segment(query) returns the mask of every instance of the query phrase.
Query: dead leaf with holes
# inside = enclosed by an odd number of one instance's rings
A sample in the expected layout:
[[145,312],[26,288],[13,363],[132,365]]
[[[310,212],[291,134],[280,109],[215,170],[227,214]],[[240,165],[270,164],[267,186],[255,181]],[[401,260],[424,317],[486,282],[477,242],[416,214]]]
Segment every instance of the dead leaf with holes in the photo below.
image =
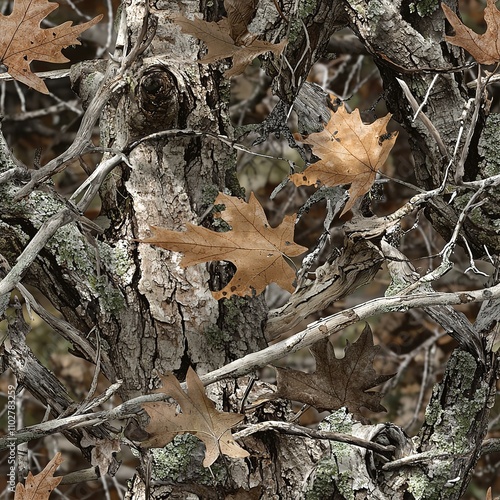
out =
[[340,359],[336,358],[332,343],[326,338],[318,342],[310,348],[316,360],[316,371],[310,374],[291,369],[277,368],[277,391],[272,395],[273,399],[283,398],[308,404],[315,407],[319,411],[327,410],[332,411],[345,407],[357,417],[361,416],[360,408],[364,407],[375,412],[386,411],[380,403],[382,397],[381,393],[368,390],[389,380],[393,375],[378,375],[373,368],[373,360],[382,348],[373,345],[373,339],[370,327],[367,324],[358,340],[352,344],[347,344],[344,357]]
[[[320,184],[330,186],[350,184],[349,199],[344,208],[341,215],[349,211],[357,199],[369,191],[375,180],[377,172],[384,164],[397,138],[397,132],[387,133],[386,127],[391,118],[391,113],[368,125],[363,124],[357,109],[351,113],[347,112],[342,103],[335,112],[331,111],[331,117],[322,132],[310,134],[303,142],[311,146],[313,154],[321,159],[308,167],[304,172],[292,174],[290,178],[296,186]],[[336,99],[332,95],[332,103]]]
[[175,400],[180,406],[182,413],[177,413],[175,404],[164,402],[143,403],[142,407],[149,415],[150,421],[146,429],[149,435],[148,440],[141,442],[141,447],[163,447],[172,441],[176,435],[188,433],[198,437],[205,445],[206,449],[203,464],[206,468],[213,464],[220,454],[235,458],[243,458],[248,457],[249,453],[238,445],[232,437],[231,428],[241,422],[245,416],[240,414],[223,412],[218,411],[212,401],[206,396],[203,384],[194,370],[190,367],[187,373],[187,393],[183,391],[179,382],[172,373],[162,376],[163,388],[156,393],[164,393]]
[[47,500],[52,492],[59,484],[62,481],[63,477],[53,477],[56,470],[63,461],[61,453],[59,451],[42,471],[38,474],[34,476],[31,472],[29,472],[24,485],[19,482],[16,486],[14,500]]
[[455,36],[445,36],[445,40],[454,45],[462,47],[470,53],[478,63],[488,65],[500,62],[500,11],[495,7],[496,0],[487,0],[487,5],[484,11],[484,18],[487,28],[485,34],[478,34],[463,24],[456,14],[446,5],[442,2],[441,6],[447,19],[455,31]]
[[81,33],[100,21],[104,16],[100,15],[89,21],[80,25],[72,26],[72,20],[60,25],[46,29],[41,29],[40,24],[45,17],[58,7],[58,3],[51,3],[47,0],[15,0],[12,12],[7,16],[0,14],[0,25],[2,29],[0,33],[0,61],[6,68],[11,77],[44,94],[48,94],[49,92],[43,80],[31,72],[29,64],[34,60],[55,63],[63,63],[69,61],[60,51],[71,45],[79,45],[80,43],[77,38]]
[[294,289],[295,272],[286,261],[285,256],[294,257],[303,253],[308,249],[294,243],[293,238],[296,215],[286,216],[280,225],[275,228],[270,227],[263,209],[252,192],[248,203],[235,197],[219,193],[214,205],[225,205],[225,211],[217,215],[233,228],[226,232],[217,232],[189,223],[185,232],[174,231],[158,227],[152,227],[153,236],[139,241],[156,245],[169,250],[184,253],[181,263],[183,267],[211,261],[230,261],[237,267],[237,271],[229,283],[222,290],[212,293],[215,299],[227,298],[233,295],[245,296],[261,293],[269,283],[273,282],[292,293]]
[[[217,22],[207,22],[197,18],[189,19],[181,15],[174,17],[174,21],[179,25],[184,33],[192,35],[201,40],[207,45],[208,53],[199,62],[206,64],[229,58],[233,60],[233,67],[223,74],[228,78],[242,74],[250,63],[258,56],[271,51],[276,57],[281,54],[287,42],[284,40],[278,44],[258,40],[257,36],[242,30],[242,26],[235,23],[231,24],[227,17]],[[234,31],[233,36],[237,36],[236,40],[231,37],[232,30]]]

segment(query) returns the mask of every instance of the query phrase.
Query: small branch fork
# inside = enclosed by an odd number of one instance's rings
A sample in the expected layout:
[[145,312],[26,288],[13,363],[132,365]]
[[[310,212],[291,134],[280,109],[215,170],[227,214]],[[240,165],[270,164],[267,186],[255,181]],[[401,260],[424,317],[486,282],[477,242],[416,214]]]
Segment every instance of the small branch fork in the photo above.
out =
[[[440,186],[435,190],[419,195],[409,202],[414,205],[419,202],[418,196],[422,196],[422,200],[444,193],[447,186],[449,172],[455,161],[464,130],[464,124],[472,106],[473,112],[460,156],[456,165],[454,175],[455,189],[477,189],[461,212],[449,242],[444,247],[439,254],[443,261],[437,268],[423,276],[406,289],[406,293],[410,293],[422,286],[438,279],[453,267],[450,257],[454,249],[461,230],[470,211],[482,205],[486,200],[476,202],[488,187],[498,186],[500,179],[498,175],[477,181],[469,182],[463,182],[465,163],[469,152],[469,148],[476,126],[486,86],[492,81],[494,73],[488,74],[486,78],[481,78],[481,66],[479,66],[478,77],[475,82],[476,92],[474,99],[469,99],[464,107],[460,121],[460,126],[452,155],[450,157],[438,131],[422,111],[438,75],[435,76],[430,85],[423,102],[419,106],[406,83],[402,79],[397,80],[415,113],[413,120],[419,117],[435,140],[442,155],[449,160]],[[475,265],[469,243],[466,238],[462,237],[470,258],[470,266],[467,270],[471,270],[475,273],[485,275]],[[452,194],[452,201],[456,194],[455,190]],[[485,252],[489,255],[488,249],[485,247]]]

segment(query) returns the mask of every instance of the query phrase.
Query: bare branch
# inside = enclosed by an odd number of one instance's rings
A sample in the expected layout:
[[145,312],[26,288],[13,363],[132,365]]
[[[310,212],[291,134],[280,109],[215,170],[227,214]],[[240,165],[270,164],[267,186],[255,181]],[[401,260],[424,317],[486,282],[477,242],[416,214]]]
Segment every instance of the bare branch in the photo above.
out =
[[391,455],[395,451],[395,446],[384,446],[377,443],[360,438],[352,435],[340,433],[312,429],[298,425],[292,424],[288,422],[274,421],[266,421],[255,424],[249,426],[243,430],[233,434],[233,439],[241,439],[258,432],[264,432],[270,430],[274,430],[282,433],[316,439],[323,439],[346,443],[357,446],[379,453]]
[[335,314],[310,324],[307,328],[291,337],[266,348],[258,352],[249,354],[201,377],[202,382],[207,385],[217,382],[226,378],[235,378],[251,372],[287,355],[314,344],[319,340],[335,333],[354,323],[367,319],[372,316],[393,311],[405,311],[411,308],[419,308],[442,305],[453,305],[477,302],[500,297],[500,284],[492,287],[479,290],[450,293],[431,292],[427,293],[417,293],[410,296],[405,295],[377,298]]

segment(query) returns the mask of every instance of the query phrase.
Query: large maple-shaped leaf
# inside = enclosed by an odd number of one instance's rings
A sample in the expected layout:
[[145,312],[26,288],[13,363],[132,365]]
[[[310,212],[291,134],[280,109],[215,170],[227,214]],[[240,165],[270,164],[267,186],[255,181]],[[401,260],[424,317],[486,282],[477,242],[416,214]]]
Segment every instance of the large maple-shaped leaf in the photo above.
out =
[[62,481],[63,477],[54,477],[55,472],[63,460],[60,452],[58,452],[42,471],[38,474],[34,476],[31,472],[29,472],[24,485],[19,482],[16,486],[14,500],[48,500],[51,493],[59,484]]
[[487,0],[487,5],[484,11],[484,19],[487,25],[487,31],[483,34],[478,34],[463,24],[456,14],[446,5],[442,2],[441,6],[447,19],[455,31],[455,36],[446,36],[445,39],[450,43],[462,47],[470,53],[478,63],[488,65],[500,62],[500,12],[495,5],[495,0]]
[[184,253],[181,263],[182,267],[211,261],[224,260],[232,262],[237,267],[237,271],[227,286],[213,295],[217,300],[234,295],[252,295],[253,290],[259,295],[269,283],[273,282],[292,293],[294,289],[293,284],[295,273],[283,256],[297,256],[308,249],[292,242],[296,215],[286,216],[281,224],[275,228],[270,227],[263,209],[252,192],[248,203],[220,192],[214,204],[225,204],[226,210],[218,215],[231,226],[232,230],[225,232],[217,232],[189,223],[185,232],[179,232],[152,226],[153,236],[140,242],[151,243],[166,249]]
[[308,404],[315,407],[320,411],[329,410],[333,411],[345,406],[352,413],[359,416],[361,406],[377,412],[386,410],[380,403],[382,394],[378,392],[368,392],[368,390],[390,379],[393,375],[378,375],[373,368],[373,360],[380,350],[380,346],[374,346],[371,330],[367,324],[359,338],[355,343],[347,345],[344,357],[338,360],[335,356],[334,347],[328,339],[321,340],[314,345],[311,350],[316,360],[316,371],[311,374],[291,369],[277,368],[277,392],[273,394],[273,398],[284,398]]
[[186,378],[187,386],[187,393],[183,391],[176,377],[171,373],[161,377],[164,387],[158,391],[166,394],[177,401],[183,413],[176,413],[176,405],[165,402],[149,403],[143,403],[143,407],[150,417],[150,421],[145,430],[149,433],[149,438],[140,444],[144,447],[163,447],[172,441],[177,434],[189,433],[194,435],[204,442],[206,449],[203,465],[208,468],[217,458],[221,454],[235,458],[245,458],[250,454],[238,445],[232,437],[230,429],[242,421],[244,416],[240,414],[221,412],[216,409],[214,403],[206,396],[203,384],[193,369],[189,367]]
[[258,56],[267,52],[272,52],[277,56],[281,54],[287,42],[284,40],[278,44],[258,40],[255,36],[244,36],[243,38],[238,30],[239,41],[243,45],[237,45],[235,40],[230,36],[231,28],[227,18],[224,18],[218,22],[207,22],[197,18],[191,20],[183,16],[178,16],[173,19],[181,28],[184,33],[192,35],[206,43],[208,51],[207,55],[198,61],[206,64],[228,58],[233,58],[233,65],[231,69],[227,70],[224,74],[227,78],[242,74],[248,65]]
[[331,111],[331,117],[323,131],[309,135],[304,143],[311,145],[313,154],[321,159],[308,167],[304,172],[293,174],[289,177],[296,186],[320,184],[328,186],[351,184],[349,191],[349,199],[342,213],[343,214],[350,210],[357,198],[367,193],[373,184],[377,172],[385,162],[393,146],[397,136],[397,132],[390,134],[386,132],[386,127],[391,118],[391,114],[378,119],[374,123],[366,125],[362,122],[358,109],[349,114],[342,103],[336,112]]
[[66,22],[61,25],[45,29],[40,28],[40,23],[49,13],[58,8],[58,4],[51,3],[47,0],[15,0],[11,14],[6,16],[0,14],[0,62],[6,66],[11,77],[42,93],[49,94],[48,90],[43,80],[31,72],[29,65],[34,60],[56,63],[61,63],[69,61],[60,51],[71,45],[79,45],[80,43],[77,38],[82,32],[99,22],[103,15],[98,16],[84,24],[73,26],[71,21]]

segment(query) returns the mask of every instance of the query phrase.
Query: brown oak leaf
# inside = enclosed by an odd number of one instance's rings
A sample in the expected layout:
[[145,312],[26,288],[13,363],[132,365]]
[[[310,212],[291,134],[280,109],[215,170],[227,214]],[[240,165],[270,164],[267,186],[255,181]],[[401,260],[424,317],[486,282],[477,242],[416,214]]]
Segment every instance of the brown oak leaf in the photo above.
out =
[[226,10],[229,27],[229,34],[234,41],[236,45],[241,45],[240,41],[244,40],[248,35],[251,36],[248,31],[248,26],[255,15],[259,0],[224,0],[224,6]]
[[375,412],[386,411],[380,403],[382,394],[378,392],[366,392],[370,389],[390,379],[393,375],[378,375],[373,368],[373,360],[380,350],[380,346],[374,346],[371,328],[367,324],[359,338],[354,344],[347,344],[344,357],[340,359],[336,359],[333,345],[327,338],[318,342],[310,348],[316,360],[316,371],[311,374],[291,369],[277,368],[277,392],[273,393],[273,398],[284,398],[308,404],[315,407],[320,411],[329,410],[333,411],[345,406],[352,413],[356,416],[361,416],[360,408],[364,407]]
[[189,367],[186,378],[187,386],[187,393],[183,391],[179,382],[172,373],[162,376],[163,388],[155,392],[166,394],[176,400],[183,413],[177,413],[175,404],[164,402],[145,403],[141,405],[150,417],[150,421],[145,430],[149,433],[149,438],[140,445],[144,447],[163,447],[172,441],[176,435],[187,433],[192,434],[202,440],[206,447],[203,465],[208,468],[221,454],[235,458],[245,458],[250,454],[238,445],[232,437],[230,429],[242,421],[244,416],[240,414],[223,412],[218,411],[212,401],[206,396],[203,384],[194,370]]
[[181,28],[184,33],[192,35],[206,43],[208,53],[199,62],[207,64],[227,58],[233,58],[233,65],[231,69],[227,70],[224,74],[227,78],[242,74],[248,65],[258,56],[267,52],[271,52],[278,56],[281,54],[287,42],[284,40],[278,44],[258,40],[256,36],[252,35],[247,32],[246,36],[239,36],[238,42],[243,45],[237,45],[235,40],[230,36],[230,26],[227,18],[223,18],[217,22],[207,22],[197,18],[191,20],[183,16],[178,16],[173,19]]
[[16,486],[14,500],[47,500],[52,492],[59,484],[62,481],[63,477],[53,477],[56,470],[63,461],[61,453],[59,451],[42,471],[38,474],[34,476],[31,472],[29,472],[24,485],[19,482]]
[[[357,109],[351,113],[347,112],[343,104],[338,107],[336,112],[331,111],[331,117],[322,132],[310,134],[303,142],[312,146],[312,152],[321,159],[308,167],[304,172],[292,174],[290,178],[296,186],[320,184],[330,186],[351,184],[349,191],[349,199],[344,208],[342,215],[350,210],[357,198],[361,197],[369,191],[375,180],[377,172],[385,162],[396,140],[397,132],[387,134],[386,127],[391,118],[391,114],[378,119],[374,123],[367,125],[363,123]],[[332,96],[332,102],[336,99]]]
[[487,0],[487,5],[484,11],[484,19],[487,26],[487,31],[483,34],[478,34],[463,24],[456,14],[446,5],[442,2],[441,6],[447,19],[455,31],[455,36],[445,36],[446,41],[454,45],[462,47],[470,53],[478,63],[488,65],[500,62],[500,12],[495,5],[495,0]]
[[215,299],[227,298],[233,295],[243,296],[261,293],[269,283],[273,282],[293,293],[294,272],[283,256],[297,256],[305,252],[306,248],[294,243],[293,236],[296,215],[286,216],[281,224],[275,228],[271,228],[261,205],[252,193],[248,202],[220,193],[215,201],[216,205],[223,204],[226,208],[224,212],[218,215],[231,226],[232,230],[225,232],[216,232],[187,222],[187,231],[179,232],[157,227],[152,227],[153,234],[151,238],[139,240],[144,243],[151,243],[166,249],[184,253],[181,263],[183,267],[211,261],[223,260],[232,262],[237,268],[235,275],[223,289],[212,293]]
[[58,3],[51,3],[47,0],[15,0],[12,12],[7,16],[0,14],[0,25],[2,29],[0,35],[0,62],[6,66],[11,77],[42,93],[48,94],[49,92],[43,80],[31,72],[29,65],[34,60],[56,63],[63,63],[69,61],[60,51],[71,45],[79,45],[80,43],[77,38],[81,33],[100,21],[104,16],[100,15],[89,21],[80,25],[72,26],[72,20],[60,25],[46,29],[40,28],[40,23],[49,13],[58,8]]

